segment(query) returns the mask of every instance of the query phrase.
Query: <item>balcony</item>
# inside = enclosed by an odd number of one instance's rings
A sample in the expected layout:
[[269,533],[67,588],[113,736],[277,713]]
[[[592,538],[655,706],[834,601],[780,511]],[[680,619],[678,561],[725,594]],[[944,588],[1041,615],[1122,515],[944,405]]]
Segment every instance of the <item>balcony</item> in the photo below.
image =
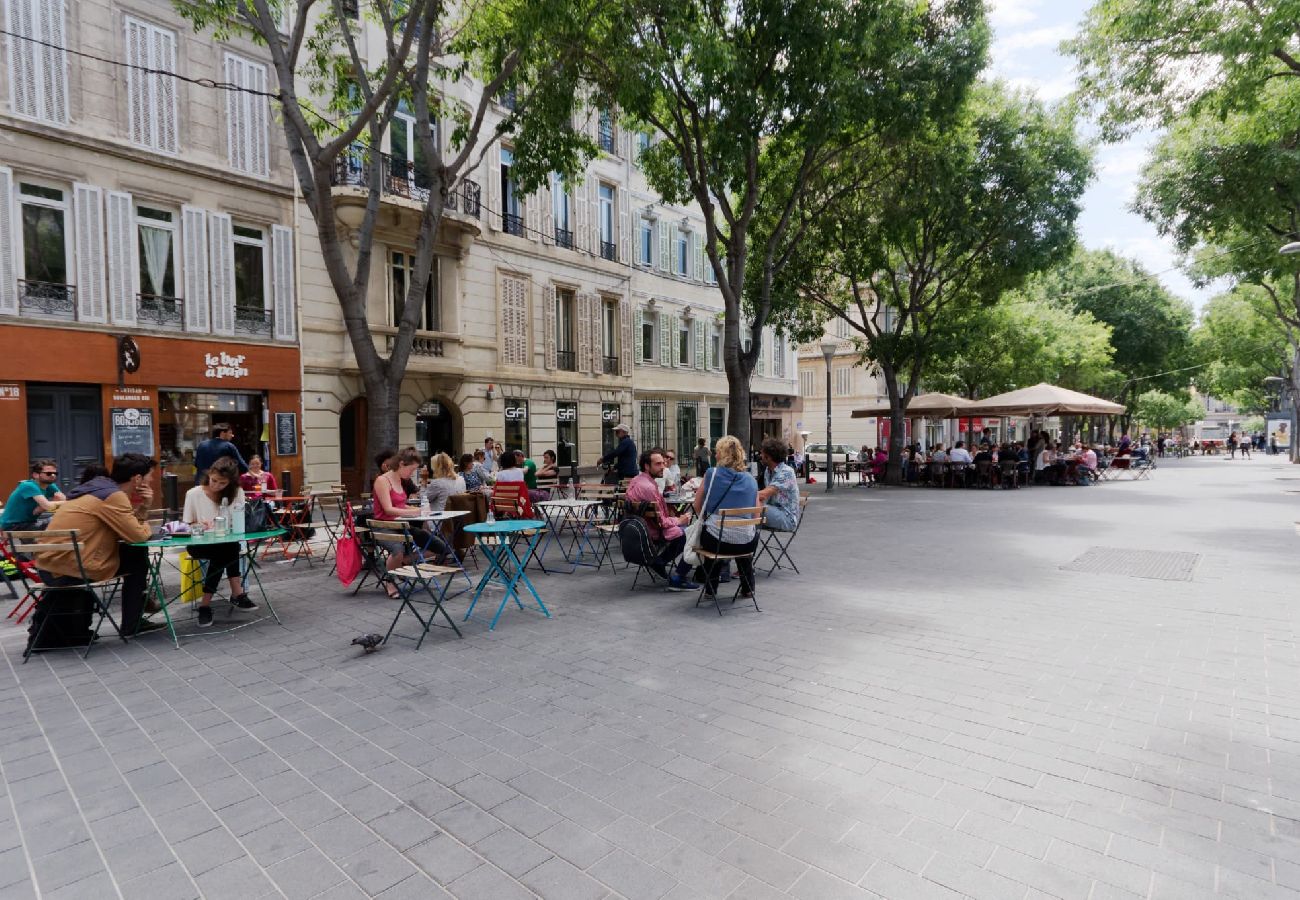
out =
[[571,250],[574,249],[574,236],[572,231],[557,226],[555,229],[555,242],[556,246]]
[[600,255],[603,259],[611,261],[617,261],[617,248],[615,243],[601,239],[600,244]]
[[505,233],[520,237],[525,237],[525,228],[523,218],[521,215],[509,213],[502,213],[502,229]]
[[234,333],[239,334],[271,336],[273,328],[273,315],[271,311],[259,308],[237,306],[234,311]]
[[[430,195],[427,174],[408,160],[395,159],[388,154],[380,153],[380,181],[381,195],[409,200],[422,204],[427,203]],[[331,186],[369,188],[372,175],[370,150],[353,146],[339,156],[331,173]],[[459,212],[476,219],[481,212],[481,187],[473,181],[463,179],[458,190],[448,193],[444,211]]]
[[615,140],[613,128],[608,123],[603,123],[599,126],[598,135],[598,145],[601,150],[612,155],[615,154]]
[[50,318],[76,320],[76,286],[66,284],[24,280],[19,279],[18,283],[20,307],[21,313]]
[[141,326],[172,330],[184,330],[183,301],[178,298],[153,294],[139,293],[136,299],[137,323]]
[[602,370],[604,375],[619,375],[620,371],[620,358],[617,356],[602,356],[603,366]]
[[556,352],[556,364],[558,369],[562,371],[574,372],[577,370],[576,361],[576,353],[573,351],[561,351]]

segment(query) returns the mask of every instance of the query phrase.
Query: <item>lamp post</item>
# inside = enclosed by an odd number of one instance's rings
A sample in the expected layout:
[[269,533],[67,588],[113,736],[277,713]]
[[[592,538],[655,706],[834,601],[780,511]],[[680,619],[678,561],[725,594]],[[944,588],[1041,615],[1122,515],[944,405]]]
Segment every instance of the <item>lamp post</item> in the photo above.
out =
[[834,483],[834,469],[832,435],[832,365],[834,356],[838,347],[838,341],[828,336],[821,341],[821,348],[826,364],[826,433],[827,493],[833,491]]

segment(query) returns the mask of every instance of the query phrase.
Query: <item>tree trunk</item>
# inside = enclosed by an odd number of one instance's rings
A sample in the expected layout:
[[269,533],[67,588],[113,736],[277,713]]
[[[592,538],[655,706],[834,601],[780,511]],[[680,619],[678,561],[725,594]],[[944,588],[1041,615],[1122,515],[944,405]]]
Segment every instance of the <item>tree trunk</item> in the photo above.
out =
[[728,409],[727,430],[729,434],[737,438],[746,452],[750,450],[751,424],[751,387],[748,378],[732,378],[728,372]]
[[400,450],[398,443],[399,434],[398,421],[400,382],[391,383],[385,373],[363,373],[367,399],[367,443],[372,459],[365,460],[367,474],[366,483],[371,483],[378,473],[372,458],[383,450]]
[[888,459],[886,468],[885,483],[893,485],[903,484],[902,453],[905,441],[905,414],[898,388],[896,373],[891,369],[882,367],[881,376],[886,388],[886,392],[890,402],[890,431],[888,445]]

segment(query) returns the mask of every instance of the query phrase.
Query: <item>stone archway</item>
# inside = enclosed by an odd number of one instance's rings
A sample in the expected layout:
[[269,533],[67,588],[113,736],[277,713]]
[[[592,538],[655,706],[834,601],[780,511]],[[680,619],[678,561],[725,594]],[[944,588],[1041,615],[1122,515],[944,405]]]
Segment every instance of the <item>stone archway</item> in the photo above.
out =
[[424,401],[417,409],[415,415],[415,447],[427,459],[440,452],[447,453],[454,461],[458,459],[463,442],[463,418],[459,408],[442,396],[434,396]]

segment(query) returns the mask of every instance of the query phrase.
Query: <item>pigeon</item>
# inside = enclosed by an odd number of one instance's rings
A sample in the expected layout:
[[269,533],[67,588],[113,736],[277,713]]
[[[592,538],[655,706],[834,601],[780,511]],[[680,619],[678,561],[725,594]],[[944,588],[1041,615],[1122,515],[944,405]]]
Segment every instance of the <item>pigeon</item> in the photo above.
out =
[[361,645],[366,653],[374,652],[383,641],[384,637],[376,633],[371,633],[352,639],[351,645]]

